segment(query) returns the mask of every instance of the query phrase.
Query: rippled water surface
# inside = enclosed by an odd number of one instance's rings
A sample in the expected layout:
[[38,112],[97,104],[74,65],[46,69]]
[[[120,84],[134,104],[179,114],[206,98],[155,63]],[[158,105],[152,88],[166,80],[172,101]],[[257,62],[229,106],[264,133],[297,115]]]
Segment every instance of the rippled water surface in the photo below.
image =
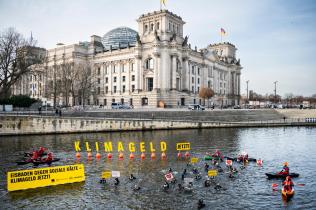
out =
[[[12,137],[0,137],[0,173],[1,177],[0,190],[0,209],[15,209],[19,208],[34,209],[182,209],[197,209],[197,199],[203,198],[207,209],[303,209],[316,209],[316,183],[315,179],[316,145],[316,129],[312,127],[292,127],[290,128],[266,128],[187,130],[109,133],[34,136]],[[101,152],[102,157],[100,161],[92,160],[87,162],[86,153],[82,152],[81,162],[85,165],[86,182],[7,193],[6,178],[6,172],[16,170],[32,168],[32,165],[18,166],[14,163],[24,151],[29,151],[40,146],[48,147],[61,160],[53,165],[64,165],[76,163],[74,144],[75,139],[79,139],[83,142],[88,141],[92,145],[95,141],[102,142],[111,140],[115,146],[117,141],[122,141],[125,147],[131,140],[137,144],[141,141],[145,141],[147,148],[149,140],[153,142],[158,151],[158,143],[162,140],[167,142],[167,160],[163,161],[159,159],[160,152],[156,152],[157,160],[149,160],[150,153],[146,152],[146,159],[141,162],[139,148],[134,161],[128,159],[129,152],[124,152],[125,160],[117,160],[118,152],[113,152],[113,160],[109,161],[105,158],[105,152]],[[206,174],[203,169],[204,161],[202,159],[206,151],[212,152],[218,147],[226,156],[235,156],[242,151],[247,151],[251,157],[264,159],[263,167],[259,167],[254,163],[249,163],[239,174],[235,179],[230,179],[222,162],[225,173],[220,173],[214,180],[224,188],[217,192],[213,186],[205,188],[203,184]],[[171,185],[169,192],[164,192],[161,187],[164,182],[164,172],[171,167],[179,183],[181,179],[181,173],[186,166],[186,161],[180,161],[176,159],[177,152],[175,148],[177,142],[191,142],[191,156],[202,158],[196,165],[200,170],[203,176],[202,180],[194,181],[194,189],[192,193],[179,192],[176,185]],[[302,183],[306,186],[295,186],[296,193],[292,200],[286,203],[282,201],[280,191],[272,191],[271,185],[280,181],[266,179],[265,172],[281,170],[283,161],[289,162],[290,170],[301,174],[299,178],[294,179],[294,183]],[[120,186],[114,186],[114,180],[110,179],[107,184],[100,184],[99,180],[103,170],[114,170],[121,171]],[[130,172],[136,176],[141,188],[137,193],[132,190],[134,183],[128,180]],[[194,176],[190,173],[187,177]],[[188,166],[188,171],[192,170]]]

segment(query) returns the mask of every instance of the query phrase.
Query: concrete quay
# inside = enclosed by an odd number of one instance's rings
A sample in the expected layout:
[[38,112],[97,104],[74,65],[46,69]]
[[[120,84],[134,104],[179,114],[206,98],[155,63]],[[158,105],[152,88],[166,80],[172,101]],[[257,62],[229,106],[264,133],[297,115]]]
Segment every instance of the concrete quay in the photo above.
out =
[[132,111],[90,112],[81,113],[81,116],[75,116],[69,113],[62,116],[28,115],[11,115],[13,114],[0,115],[0,135],[16,135],[39,134],[73,133],[86,132],[98,132],[121,131],[151,130],[172,129],[191,129],[214,128],[241,127],[261,127],[284,126],[316,126],[316,122],[306,122],[304,118],[288,118],[281,114],[275,110],[222,110],[220,111],[202,111],[198,112],[194,111],[157,111],[153,112],[145,111],[141,112],[137,111]]

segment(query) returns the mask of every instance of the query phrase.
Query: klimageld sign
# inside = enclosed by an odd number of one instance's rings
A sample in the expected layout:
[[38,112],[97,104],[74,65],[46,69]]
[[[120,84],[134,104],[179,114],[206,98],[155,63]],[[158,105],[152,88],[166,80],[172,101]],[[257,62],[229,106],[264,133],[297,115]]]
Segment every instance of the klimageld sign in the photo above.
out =
[[8,191],[24,190],[26,189],[42,187],[69,183],[80,182],[85,181],[84,168],[84,164],[78,164],[74,165],[60,166],[46,168],[42,168],[26,170],[7,172],[7,183]]

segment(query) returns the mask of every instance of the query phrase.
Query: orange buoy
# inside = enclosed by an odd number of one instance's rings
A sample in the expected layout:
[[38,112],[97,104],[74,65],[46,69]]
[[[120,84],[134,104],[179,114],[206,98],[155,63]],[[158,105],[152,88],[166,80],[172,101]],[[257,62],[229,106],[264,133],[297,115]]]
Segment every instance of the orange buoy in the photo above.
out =
[[177,156],[179,159],[183,157],[182,156],[181,152],[178,152]]
[[141,155],[141,159],[145,159],[145,154],[143,152]]
[[78,158],[78,160],[81,156],[81,155],[78,151],[76,154],[76,158]]
[[96,156],[97,159],[100,159],[101,157],[100,153],[97,153]]
[[161,159],[165,160],[166,159],[166,155],[164,151],[161,155]]
[[87,155],[89,160],[90,158],[91,160],[92,156],[91,151],[90,153],[89,151]]
[[155,153],[153,151],[151,154],[151,159],[155,159],[156,157]]
[[119,154],[119,160],[122,160],[124,157],[123,153],[121,151]]
[[133,153],[132,154],[131,152],[129,157],[131,160],[135,158],[133,157],[135,157]]
[[188,158],[190,157],[190,153],[188,151],[185,153],[185,157]]
[[107,159],[112,159],[112,154],[110,153],[108,153],[107,157],[109,158]]

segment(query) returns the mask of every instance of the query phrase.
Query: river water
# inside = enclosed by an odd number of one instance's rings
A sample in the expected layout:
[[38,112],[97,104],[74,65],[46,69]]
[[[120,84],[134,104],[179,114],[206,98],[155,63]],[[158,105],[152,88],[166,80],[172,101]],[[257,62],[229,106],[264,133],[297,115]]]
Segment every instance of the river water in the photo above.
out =
[[[316,209],[316,183],[315,179],[316,145],[316,129],[312,127],[287,127],[285,128],[245,128],[190,130],[156,131],[148,132],[124,132],[60,135],[28,136],[0,137],[0,173],[1,177],[0,192],[0,209],[141,209],[197,209],[197,202],[201,197],[206,205],[205,209]],[[85,150],[82,144],[87,141],[92,148],[95,142],[113,141],[113,150],[117,150],[115,142],[122,141],[125,147],[124,160],[118,160],[118,151],[113,151],[113,158],[110,162],[105,156],[104,148],[100,146],[102,158],[98,161],[94,158],[88,162],[86,152],[82,152],[80,162],[85,165],[86,182],[78,183],[7,193],[6,172],[10,171],[33,168],[31,165],[17,166],[15,162],[23,152],[42,146],[49,148],[61,161],[54,163],[53,166],[73,164],[78,162],[75,157],[74,140],[81,140],[81,149]],[[234,164],[240,171],[235,179],[228,178],[227,170],[223,162],[224,173],[219,173],[214,181],[222,186],[222,190],[216,191],[213,185],[207,188],[203,186],[206,174],[203,169],[204,163],[203,157],[206,152],[214,152],[216,147],[228,156],[235,156],[242,151],[247,151],[250,157],[263,159],[263,166],[259,167],[254,163],[249,163],[244,169],[240,169],[240,164]],[[193,192],[179,192],[176,185],[171,184],[168,192],[163,192],[164,174],[168,168],[172,168],[175,176],[180,184],[182,171],[186,168],[190,172],[192,167],[187,165],[185,161],[177,160],[176,142],[191,142],[191,156],[200,158],[200,161],[193,166],[200,169],[203,178],[193,182]],[[280,190],[274,192],[271,187],[272,183],[281,183],[281,181],[266,179],[265,173],[281,170],[283,161],[289,162],[290,171],[299,173],[300,177],[294,179],[294,183],[306,184],[303,186],[295,186],[295,195],[289,203],[282,200]],[[105,170],[121,171],[120,184],[114,187],[114,179],[108,180],[106,184],[99,184],[101,173]],[[150,160],[150,152],[146,152],[146,160],[140,160],[139,142],[143,140],[148,151],[150,140],[156,149],[157,159]],[[160,160],[159,142],[164,140],[167,144],[167,160]],[[127,144],[135,141],[136,147],[135,159],[131,161],[128,158]],[[134,192],[132,188],[135,182],[139,183],[141,190]],[[131,172],[138,178],[132,182],[128,178]],[[186,177],[194,177],[190,173]]]

